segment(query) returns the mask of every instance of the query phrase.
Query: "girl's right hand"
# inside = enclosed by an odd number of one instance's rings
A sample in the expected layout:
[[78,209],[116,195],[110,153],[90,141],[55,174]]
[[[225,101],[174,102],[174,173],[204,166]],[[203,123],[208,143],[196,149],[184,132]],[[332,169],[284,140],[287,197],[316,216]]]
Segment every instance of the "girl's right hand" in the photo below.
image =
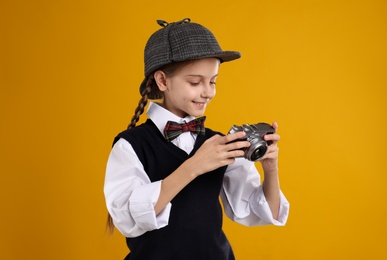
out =
[[188,160],[195,166],[195,176],[198,176],[218,168],[224,166],[234,163],[236,157],[240,157],[244,155],[244,151],[240,149],[251,146],[248,141],[234,141],[242,138],[245,136],[245,132],[236,132],[236,133],[225,135],[227,136],[216,135],[206,140],[203,144],[198,150],[193,157]]
[[237,133],[226,135],[227,136],[216,135],[206,140],[193,156],[187,160],[162,181],[160,194],[157,202],[154,207],[156,214],[159,214],[174,197],[187,185],[198,176],[216,169],[223,166],[231,164],[235,161],[235,157],[239,157],[244,155],[244,151],[237,150],[251,145],[248,141],[237,141],[235,140],[245,137],[245,132],[237,132]]

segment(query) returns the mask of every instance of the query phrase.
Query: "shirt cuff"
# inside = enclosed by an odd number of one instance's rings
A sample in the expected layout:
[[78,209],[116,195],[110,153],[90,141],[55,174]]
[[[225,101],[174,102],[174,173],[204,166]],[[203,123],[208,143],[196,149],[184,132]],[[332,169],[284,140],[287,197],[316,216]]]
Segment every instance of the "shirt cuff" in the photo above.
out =
[[148,231],[165,227],[168,223],[171,207],[171,203],[168,203],[166,207],[156,216],[155,212],[154,207],[159,197],[160,192],[161,188],[161,181],[157,181],[146,185],[140,185],[134,189],[129,200],[129,210],[136,224],[141,228]]
[[252,195],[250,199],[250,203],[252,211],[264,221],[268,224],[272,224],[278,226],[284,226],[287,221],[289,213],[289,207],[290,205],[283,193],[280,190],[280,206],[279,210],[278,219],[273,218],[271,210],[264,194],[262,185],[260,185],[257,191]]

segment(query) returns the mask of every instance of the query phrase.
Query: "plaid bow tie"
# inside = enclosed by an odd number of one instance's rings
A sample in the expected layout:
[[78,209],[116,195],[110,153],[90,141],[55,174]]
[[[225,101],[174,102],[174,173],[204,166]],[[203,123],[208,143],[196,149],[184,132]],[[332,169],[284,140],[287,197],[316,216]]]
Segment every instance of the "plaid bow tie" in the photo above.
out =
[[188,132],[189,131],[195,133],[199,135],[204,133],[205,131],[204,122],[206,118],[205,116],[198,118],[187,123],[180,124],[176,122],[170,121],[168,121],[165,127],[164,132],[165,139],[168,141],[171,141],[176,138],[181,134],[184,132]]

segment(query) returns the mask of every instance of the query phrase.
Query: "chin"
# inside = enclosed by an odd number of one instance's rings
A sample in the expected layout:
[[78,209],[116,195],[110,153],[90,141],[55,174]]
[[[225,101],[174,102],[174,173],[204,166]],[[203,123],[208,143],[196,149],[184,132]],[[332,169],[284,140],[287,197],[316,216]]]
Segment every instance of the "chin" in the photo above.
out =
[[201,112],[198,112],[190,114],[191,115],[195,117],[198,117],[203,116],[204,112],[205,111]]

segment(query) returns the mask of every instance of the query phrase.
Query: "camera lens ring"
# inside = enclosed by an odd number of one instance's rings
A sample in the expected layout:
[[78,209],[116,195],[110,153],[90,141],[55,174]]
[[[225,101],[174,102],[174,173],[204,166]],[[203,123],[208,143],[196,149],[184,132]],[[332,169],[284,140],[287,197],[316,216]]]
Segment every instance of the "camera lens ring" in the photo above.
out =
[[252,145],[246,149],[245,154],[245,158],[251,161],[257,161],[261,159],[266,153],[268,148],[267,143],[264,141],[262,141]]

